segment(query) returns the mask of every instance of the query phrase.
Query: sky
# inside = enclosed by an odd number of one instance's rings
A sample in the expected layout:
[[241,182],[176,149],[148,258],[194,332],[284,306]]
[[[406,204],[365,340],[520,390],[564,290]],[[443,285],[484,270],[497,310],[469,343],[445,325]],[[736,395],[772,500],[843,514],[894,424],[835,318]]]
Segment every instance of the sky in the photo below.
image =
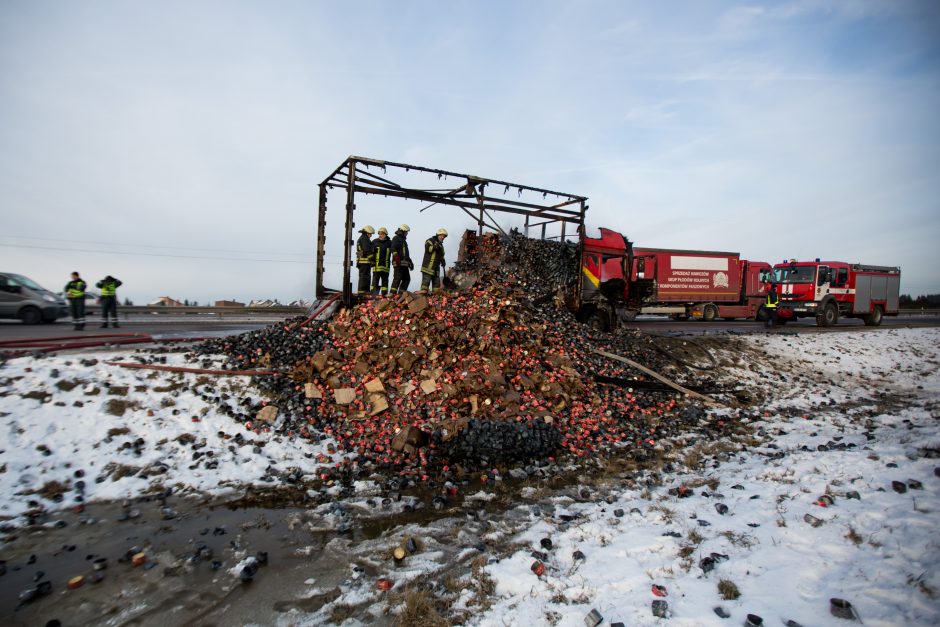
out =
[[[309,2],[85,2],[1,0],[0,13],[0,270],[23,274],[56,291],[76,269],[91,283],[110,273],[125,282],[118,295],[140,304],[165,296],[194,301],[314,298],[318,186],[349,154],[416,164],[588,196],[588,231],[601,226],[620,231],[640,246],[733,251],[754,260],[825,259],[902,267],[902,294],[940,293],[940,4],[934,2],[895,0],[757,2],[489,1]],[[441,226],[456,234],[474,224],[457,210],[358,198],[357,224],[410,225],[413,249]],[[327,218],[326,285],[339,288],[341,283],[343,199],[334,191]],[[459,236],[447,239],[448,260],[455,259]]]

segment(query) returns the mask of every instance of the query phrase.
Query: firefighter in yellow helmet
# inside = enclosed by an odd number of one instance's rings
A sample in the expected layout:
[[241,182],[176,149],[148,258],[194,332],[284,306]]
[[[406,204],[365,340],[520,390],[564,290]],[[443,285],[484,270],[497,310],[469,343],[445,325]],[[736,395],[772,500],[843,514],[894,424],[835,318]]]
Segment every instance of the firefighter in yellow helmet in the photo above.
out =
[[410,281],[410,271],[415,267],[411,259],[408,245],[406,237],[411,228],[406,224],[402,224],[397,229],[391,243],[392,266],[394,270],[394,274],[392,283],[390,293],[398,293],[407,291]]
[[375,259],[373,267],[372,293],[384,296],[388,293],[389,278],[389,274],[391,263],[391,241],[388,237],[388,230],[384,227],[380,227],[377,232],[379,237],[373,241],[375,253]]
[[439,289],[441,281],[440,274],[441,269],[446,266],[443,243],[448,234],[445,229],[439,228],[435,235],[426,240],[424,255],[421,268],[422,278],[421,290],[430,290],[430,288]]
[[358,293],[368,293],[371,285],[371,269],[374,262],[374,247],[371,237],[375,232],[374,227],[367,225],[360,230],[361,234],[357,241],[356,250],[356,264],[359,272]]

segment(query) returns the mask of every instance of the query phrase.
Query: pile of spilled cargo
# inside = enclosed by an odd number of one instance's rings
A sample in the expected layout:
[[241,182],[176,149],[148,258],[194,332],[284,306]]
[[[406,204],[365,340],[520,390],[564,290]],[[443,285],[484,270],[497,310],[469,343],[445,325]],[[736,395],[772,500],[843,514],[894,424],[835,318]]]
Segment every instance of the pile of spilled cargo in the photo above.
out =
[[265,400],[244,399],[220,409],[256,433],[268,431],[315,439],[332,437],[346,458],[335,466],[353,463],[426,478],[441,471],[469,472],[504,464],[544,463],[609,453],[643,459],[662,437],[709,426],[701,402],[669,390],[657,389],[645,373],[598,353],[606,352],[701,382],[704,374],[681,367],[649,337],[635,331],[601,334],[575,320],[560,304],[560,289],[577,279],[577,253],[573,245],[510,235],[464,236],[460,260],[450,274],[452,289],[432,293],[414,292],[367,300],[338,313],[333,319],[303,324],[297,319],[251,333],[209,341],[197,348],[196,359],[224,353],[232,370],[265,369],[269,373],[254,379]]

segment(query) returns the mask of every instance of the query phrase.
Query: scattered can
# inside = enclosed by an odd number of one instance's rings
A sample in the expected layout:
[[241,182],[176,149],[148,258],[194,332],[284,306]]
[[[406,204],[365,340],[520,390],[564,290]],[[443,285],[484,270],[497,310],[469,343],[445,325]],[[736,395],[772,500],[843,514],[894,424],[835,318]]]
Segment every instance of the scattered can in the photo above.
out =
[[584,618],[585,625],[588,627],[595,627],[600,624],[603,620],[602,616],[596,609],[592,609]]
[[544,574],[546,569],[544,563],[539,560],[535,560],[530,567],[531,571],[538,577],[540,577]]
[[846,600],[838,598],[830,598],[830,613],[835,617],[850,620],[856,620],[858,617],[852,604]]
[[651,608],[653,615],[660,618],[666,618],[668,614],[668,602],[660,599],[652,601]]
[[79,575],[70,578],[67,582],[67,589],[73,590],[81,587],[85,582],[85,576]]

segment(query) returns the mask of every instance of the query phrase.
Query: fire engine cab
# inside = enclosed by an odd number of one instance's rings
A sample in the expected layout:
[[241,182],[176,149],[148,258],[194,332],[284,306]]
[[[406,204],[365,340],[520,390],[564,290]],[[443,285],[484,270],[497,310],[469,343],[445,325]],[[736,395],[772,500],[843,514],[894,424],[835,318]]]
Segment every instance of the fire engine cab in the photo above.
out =
[[779,301],[778,318],[781,322],[791,319],[814,316],[818,326],[830,326],[836,324],[840,317],[859,318],[868,326],[879,326],[884,315],[896,316],[898,312],[900,284],[900,268],[853,263],[814,260],[802,262],[791,260],[773,266],[772,280],[777,283]]

